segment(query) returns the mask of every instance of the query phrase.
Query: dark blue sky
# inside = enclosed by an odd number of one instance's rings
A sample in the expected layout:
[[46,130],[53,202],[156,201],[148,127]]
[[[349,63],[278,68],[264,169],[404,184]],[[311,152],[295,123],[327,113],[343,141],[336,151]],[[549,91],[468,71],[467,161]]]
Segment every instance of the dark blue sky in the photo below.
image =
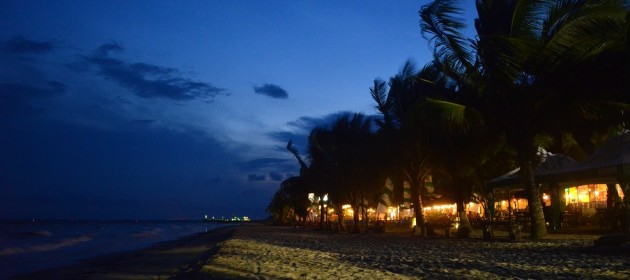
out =
[[0,218],[155,219],[198,219],[205,214],[218,216],[235,214],[261,218],[266,216],[264,210],[282,180],[298,173],[298,164],[284,148],[288,140],[293,139],[301,150],[305,147],[305,135],[316,124],[331,120],[342,110],[374,114],[369,88],[375,78],[389,78],[409,58],[421,65],[430,60],[428,46],[420,36],[418,10],[425,1],[29,1],[1,1],[0,7]]

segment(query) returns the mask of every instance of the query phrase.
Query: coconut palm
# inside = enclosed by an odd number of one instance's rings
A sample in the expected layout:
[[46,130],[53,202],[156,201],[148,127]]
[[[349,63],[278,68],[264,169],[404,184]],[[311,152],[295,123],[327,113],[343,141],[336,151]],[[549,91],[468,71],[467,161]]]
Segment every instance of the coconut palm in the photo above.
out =
[[276,223],[284,224],[289,223],[293,224],[296,219],[304,222],[307,215],[307,210],[309,203],[307,196],[308,190],[302,177],[296,176],[297,177],[292,177],[285,180],[281,183],[280,188],[275,194],[266,210],[272,214]]
[[[443,139],[434,149],[437,155],[433,161],[434,165],[433,169],[448,176],[447,184],[441,184],[436,187],[441,194],[450,196],[455,202],[459,219],[458,238],[465,238],[469,237],[472,229],[465,206],[468,203],[473,200],[473,193],[483,188],[476,179],[480,172],[488,167],[488,161],[491,160],[491,156],[501,146],[499,142],[501,138],[495,136],[493,131],[483,124],[479,116],[468,116],[466,124],[468,125],[467,129],[461,129],[453,130],[447,129],[434,131]],[[482,195],[487,194],[483,191]]]
[[328,188],[331,199],[338,205],[346,202],[350,203],[354,211],[354,232],[359,232],[359,215],[363,214],[363,222],[367,221],[366,212],[367,207],[366,202],[375,201],[385,179],[379,172],[378,148],[375,135],[372,130],[372,120],[361,114],[356,114],[352,116],[343,113],[330,127],[319,127],[314,129],[309,140],[309,153],[312,160],[312,167],[318,166],[327,170]]
[[433,157],[439,153],[437,149],[441,146],[442,137],[442,131],[450,130],[454,128],[462,128],[465,122],[464,107],[453,103],[438,99],[443,98],[454,90],[446,81],[443,74],[432,64],[428,64],[418,72],[412,62],[407,62],[402,68],[398,74],[391,78],[388,84],[380,80],[375,80],[374,85],[371,89],[371,94],[376,103],[375,108],[383,115],[383,119],[377,123],[380,128],[379,132],[383,140],[387,144],[385,148],[390,156],[390,162],[397,166],[411,186],[411,195],[417,227],[413,231],[422,235],[426,234],[423,203],[427,195],[427,191],[424,184],[431,170]]
[[[564,129],[560,124],[570,123],[577,108],[584,108],[585,100],[599,108],[614,106],[619,109],[619,103],[604,102],[619,98],[619,87],[610,88],[605,92],[588,92],[581,94],[562,88],[573,82],[566,71],[586,65],[590,61],[596,61],[604,54],[622,52],[627,46],[627,6],[625,1],[590,1],[584,0],[564,1],[522,0],[504,1],[476,0],[478,16],[475,22],[477,36],[469,40],[459,32],[465,26],[460,18],[461,12],[453,0],[437,0],[423,7],[420,12],[422,32],[433,48],[435,63],[455,86],[466,106],[479,112],[484,116],[486,124],[504,133],[508,143],[516,150],[523,184],[526,190],[532,223],[532,238],[542,237],[547,234],[538,187],[534,181],[532,169],[537,160],[538,140],[548,132]],[[614,64],[621,62],[607,61]]]
[[322,170],[319,166],[311,164],[310,166],[306,163],[293,144],[290,140],[287,145],[287,149],[291,152],[298,162],[300,166],[299,184],[297,184],[302,191],[303,198],[307,199],[309,193],[313,193],[318,196],[318,201],[320,205],[319,226],[320,230],[324,228],[325,222],[324,218],[325,216],[324,197],[327,191],[325,182],[326,176],[325,170]]
[[411,183],[411,197],[417,226],[413,231],[422,235],[426,234],[425,222],[423,209],[424,179],[430,171],[428,160],[430,151],[423,136],[430,135],[427,131],[416,130],[412,123],[414,107],[426,98],[418,94],[415,89],[418,74],[413,63],[407,62],[396,76],[392,77],[387,85],[384,81],[374,80],[374,86],[371,90],[371,94],[377,105],[375,107],[383,116],[383,120],[378,123],[382,137],[385,141],[391,160],[390,161],[396,162],[406,181]]
[[323,196],[328,195],[328,203],[336,209],[340,219],[340,230],[343,230],[343,212],[341,207],[347,200],[346,193],[340,181],[344,179],[339,173],[336,166],[325,153],[318,148],[319,145],[334,145],[328,132],[321,125],[312,129],[309,135],[307,151],[309,160],[311,164],[310,167],[311,173],[315,176],[318,183],[317,191],[320,196],[320,209],[321,219],[322,223],[328,205],[324,205]]

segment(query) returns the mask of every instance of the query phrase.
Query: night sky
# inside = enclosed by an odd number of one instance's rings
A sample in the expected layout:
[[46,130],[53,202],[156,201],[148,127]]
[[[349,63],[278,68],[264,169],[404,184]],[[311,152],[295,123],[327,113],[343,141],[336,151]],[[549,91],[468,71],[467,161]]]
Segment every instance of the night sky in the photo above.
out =
[[125,219],[200,219],[205,214],[212,216],[246,215],[255,218],[266,218],[265,209],[281,181],[298,173],[298,164],[284,147],[291,138],[300,150],[306,149],[306,135],[314,125],[329,122],[345,111],[375,114],[368,89],[375,78],[389,79],[409,58],[421,66],[431,59],[430,51],[420,32],[418,10],[425,1],[11,1],[3,0],[0,7],[0,218]]

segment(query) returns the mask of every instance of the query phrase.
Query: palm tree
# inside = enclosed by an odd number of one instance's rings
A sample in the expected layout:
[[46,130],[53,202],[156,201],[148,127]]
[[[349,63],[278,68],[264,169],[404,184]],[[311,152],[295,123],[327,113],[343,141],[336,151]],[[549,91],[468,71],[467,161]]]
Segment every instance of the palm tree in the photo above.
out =
[[328,203],[332,205],[338,213],[340,230],[343,230],[343,212],[341,208],[342,204],[347,200],[343,186],[340,182],[343,178],[338,173],[334,164],[330,159],[327,154],[323,153],[318,147],[320,145],[330,145],[334,144],[326,130],[323,127],[319,126],[312,129],[309,135],[307,151],[309,160],[311,164],[310,169],[312,175],[318,177],[312,179],[317,181],[317,192],[319,196],[320,207],[320,221],[323,226],[323,218],[326,213],[327,204],[326,206],[323,199],[325,195],[328,195]]
[[424,96],[416,94],[415,88],[418,74],[412,62],[407,62],[396,76],[391,78],[388,85],[383,81],[375,79],[371,94],[377,104],[375,108],[383,115],[383,121],[378,123],[382,137],[387,145],[390,156],[399,168],[406,181],[411,183],[411,197],[417,226],[413,232],[422,235],[426,235],[426,231],[423,207],[424,179],[430,171],[428,160],[430,151],[422,137],[430,134],[426,131],[415,130],[413,123],[413,110],[418,103],[422,101]]
[[307,196],[307,192],[308,190],[302,177],[296,176],[297,177],[292,177],[285,180],[281,183],[280,188],[275,194],[266,210],[272,214],[276,223],[283,224],[290,223],[292,226],[296,219],[304,222],[308,213],[306,208],[310,205]]
[[434,160],[434,170],[438,170],[449,177],[448,184],[441,184],[439,189],[440,193],[451,196],[455,201],[459,219],[458,238],[465,238],[469,237],[472,229],[465,207],[473,198],[473,192],[482,188],[477,179],[478,173],[486,167],[492,153],[494,153],[499,145],[500,138],[494,136],[494,132],[489,130],[489,127],[484,126],[479,116],[466,116],[466,129],[458,129],[454,130],[450,129],[436,130],[442,140],[435,148],[437,155]]
[[351,118],[350,114],[342,114],[329,128],[319,127],[314,129],[309,140],[309,153],[313,161],[311,166],[319,166],[327,171],[329,187],[329,193],[337,205],[348,201],[354,209],[354,232],[359,232],[359,215],[363,213],[363,221],[366,222],[366,201],[375,201],[385,179],[379,174],[378,148],[375,135],[372,131],[372,120],[361,114],[354,114]]
[[[532,169],[537,160],[538,140],[549,131],[560,130],[559,123],[571,123],[573,111],[568,108],[584,108],[585,100],[596,101],[598,106],[611,105],[600,101],[618,97],[618,88],[609,89],[607,93],[591,92],[580,94],[569,92],[551,84],[565,85],[573,83],[565,72],[589,61],[596,60],[600,55],[626,48],[627,13],[625,1],[589,1],[585,0],[565,1],[522,0],[504,1],[476,0],[478,16],[475,22],[477,37],[468,40],[458,31],[465,26],[458,17],[461,13],[453,0],[437,0],[423,7],[420,12],[422,31],[433,47],[435,63],[448,78],[456,84],[464,105],[479,112],[484,116],[486,123],[504,134],[508,143],[516,150],[522,181],[527,193],[532,224],[532,238],[538,238],[547,234],[538,186],[534,181]],[[552,122],[558,118],[563,122]]]
[[326,179],[324,170],[312,164],[309,166],[299,154],[299,153],[293,144],[291,140],[287,143],[287,149],[291,152],[298,162],[300,166],[299,185],[303,191],[304,199],[307,199],[309,191],[317,195],[320,208],[319,223],[319,228],[323,229],[325,225],[325,216],[324,197],[326,193],[324,178]]
[[376,103],[375,108],[383,115],[383,119],[377,123],[380,128],[379,132],[386,143],[386,147],[390,156],[390,162],[394,162],[393,166],[397,166],[405,178],[411,185],[411,194],[417,226],[413,231],[422,235],[426,234],[423,204],[426,195],[425,180],[430,173],[433,164],[432,160],[436,155],[441,144],[442,131],[463,127],[465,121],[464,112],[465,107],[449,102],[437,98],[445,98],[447,94],[453,90],[435,64],[428,64],[418,72],[412,62],[407,62],[398,74],[390,79],[388,84],[380,80],[375,80],[374,85],[371,89],[371,94]]

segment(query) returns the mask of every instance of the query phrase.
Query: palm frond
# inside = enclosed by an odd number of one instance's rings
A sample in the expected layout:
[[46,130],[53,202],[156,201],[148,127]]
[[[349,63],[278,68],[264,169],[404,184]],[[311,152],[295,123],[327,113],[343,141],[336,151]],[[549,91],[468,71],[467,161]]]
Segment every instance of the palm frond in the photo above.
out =
[[407,60],[397,75],[401,80],[406,81],[413,79],[417,74],[417,68],[414,62],[410,60]]
[[440,118],[450,127],[455,126],[462,127],[466,127],[466,117],[465,119],[466,106],[459,104],[442,100],[428,99],[427,104],[431,105],[435,109],[437,109],[440,114]]
[[547,29],[543,39],[545,44],[541,59],[547,64],[551,61],[559,61],[564,58],[585,59],[611,49],[619,49],[625,46],[627,38],[628,13],[624,8],[623,1],[604,1],[566,0],[560,2],[550,10],[548,19],[545,23]]
[[473,67],[473,55],[469,46],[467,46],[467,41],[460,31],[466,26],[462,17],[462,10],[455,5],[457,1],[451,0],[436,0],[422,7],[419,13],[421,18],[421,28],[422,36],[428,40],[429,44],[433,49],[434,59],[445,62],[443,64],[457,69],[456,72],[465,72]]
[[388,89],[387,84],[385,81],[378,79],[374,79],[374,84],[372,88],[370,88],[370,93],[374,101],[376,102],[375,109],[379,111],[382,115],[388,114],[390,107],[390,105],[387,99],[387,93]]
[[547,17],[548,6],[558,1],[552,0],[521,0],[517,1],[510,1],[514,5],[511,7],[512,13],[509,37],[528,37],[535,38],[539,37],[542,32],[542,23]]
[[450,133],[463,133],[469,130],[474,123],[482,123],[483,118],[481,116],[477,111],[467,106],[450,101],[428,98],[424,103],[420,104],[418,109],[420,113],[424,115],[423,119],[427,121],[439,125],[438,129]]

